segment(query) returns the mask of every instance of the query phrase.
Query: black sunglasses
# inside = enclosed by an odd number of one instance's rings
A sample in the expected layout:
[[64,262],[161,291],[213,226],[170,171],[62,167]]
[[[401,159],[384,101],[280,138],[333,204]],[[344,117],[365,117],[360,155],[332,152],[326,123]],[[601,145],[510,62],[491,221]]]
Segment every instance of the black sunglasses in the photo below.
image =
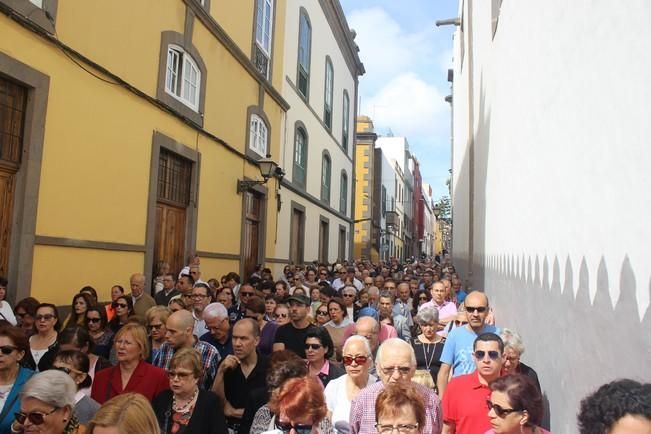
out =
[[501,356],[500,352],[494,350],[486,351],[480,350],[478,350],[474,352],[475,357],[479,360],[483,360],[484,359],[487,354],[491,360],[496,360],[501,357]]
[[281,422],[276,419],[275,428],[279,430],[283,433],[289,433],[293,429],[298,434],[310,434],[312,431],[312,425],[304,424],[299,424],[285,423]]
[[127,308],[128,306],[128,304],[124,303],[120,303],[114,302],[113,301],[112,306],[114,309],[118,307],[123,308]]
[[510,414],[514,412],[518,412],[523,411],[511,408],[506,408],[506,409],[497,404],[492,403],[489,399],[486,402],[488,410],[490,411],[492,409],[499,418],[503,418]]
[[90,323],[96,323],[101,321],[101,318],[93,318],[87,317],[87,321]]
[[317,315],[327,316],[328,314],[328,312],[326,311],[318,310],[317,313]]
[[486,312],[487,308],[486,306],[470,307],[466,306],[465,308],[467,312],[467,313],[471,313],[475,312],[482,313]]
[[323,347],[322,346],[321,344],[310,344],[306,343],[305,346],[306,351],[308,349],[317,350]]
[[8,345],[6,346],[1,346],[0,348],[0,352],[4,355],[9,355],[14,351],[18,349],[17,347]]
[[51,415],[59,409],[57,406],[51,412],[45,413],[36,412],[28,413],[19,412],[14,414],[16,420],[19,424],[24,425],[25,421],[28,420],[34,425],[42,425],[45,421],[45,416]]

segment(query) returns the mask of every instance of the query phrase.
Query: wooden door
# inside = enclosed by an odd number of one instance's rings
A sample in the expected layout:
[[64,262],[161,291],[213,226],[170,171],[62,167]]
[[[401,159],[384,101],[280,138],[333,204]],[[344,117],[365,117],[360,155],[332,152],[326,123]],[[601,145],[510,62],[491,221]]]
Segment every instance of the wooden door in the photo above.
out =
[[14,195],[15,174],[0,167],[0,276],[8,276],[8,267],[10,243]]
[[298,209],[294,208],[292,210],[292,215],[290,227],[291,232],[290,239],[291,243],[290,248],[289,257],[290,263],[299,264],[303,262],[304,248],[303,241],[304,243],[304,213]]
[[182,269],[184,265],[186,218],[186,209],[159,202],[156,209],[156,230],[154,256],[154,264],[158,264],[160,260],[169,263],[171,268],[175,272]]
[[328,222],[321,220],[319,230],[319,262],[324,263],[328,262],[329,226]]
[[339,232],[339,244],[338,248],[339,248],[338,254],[339,258],[338,259],[342,261],[346,259],[346,246],[347,242],[346,231],[345,229],[340,229]]
[[250,191],[244,191],[244,212],[245,216],[243,225],[242,262],[244,280],[247,281],[250,276],[255,270],[256,265],[261,262],[260,254],[261,250],[261,242],[265,242],[260,235],[262,215],[262,200],[260,196]]

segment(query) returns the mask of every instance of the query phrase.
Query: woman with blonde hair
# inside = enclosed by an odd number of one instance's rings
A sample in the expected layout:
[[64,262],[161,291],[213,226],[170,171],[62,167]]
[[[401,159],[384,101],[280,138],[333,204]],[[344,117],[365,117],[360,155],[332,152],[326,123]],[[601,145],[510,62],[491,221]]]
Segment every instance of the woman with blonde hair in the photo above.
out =
[[152,434],[161,434],[156,417],[151,406],[145,397],[138,393],[127,393],[115,397],[105,403],[98,411],[88,426],[88,434],[105,434],[118,432],[121,434],[139,434],[143,433]]
[[105,369],[96,373],[92,388],[91,397],[101,404],[105,402],[114,396],[130,392],[137,392],[142,394],[150,400],[163,391],[169,389],[169,383],[166,372],[162,369],[145,362],[150,352],[147,333],[144,326],[134,323],[126,323],[116,334],[114,343],[118,364],[113,367]]
[[160,349],[161,345],[165,342],[166,328],[166,322],[172,312],[169,307],[157,305],[148,309],[145,314],[146,322],[149,335],[151,350],[151,361],[155,358]]

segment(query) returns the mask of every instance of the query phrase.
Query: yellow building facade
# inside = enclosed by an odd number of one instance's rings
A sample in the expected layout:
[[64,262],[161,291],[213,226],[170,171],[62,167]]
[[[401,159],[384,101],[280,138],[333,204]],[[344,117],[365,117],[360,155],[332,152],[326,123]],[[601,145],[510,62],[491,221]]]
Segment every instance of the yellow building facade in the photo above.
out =
[[378,206],[380,199],[376,185],[376,157],[375,142],[377,138],[372,121],[368,116],[357,116],[356,123],[355,162],[355,203],[354,244],[354,257],[369,259],[374,262],[379,261],[379,246],[377,241],[380,227],[379,218],[380,210]]
[[211,4],[210,0],[85,2],[0,0],[0,226],[0,274],[9,277],[9,299],[28,297],[63,305],[84,285],[96,287],[102,300],[108,299],[110,286],[119,284],[127,289],[130,273],[145,272],[150,282],[157,261],[167,261],[178,272],[192,253],[200,255],[202,278],[219,277],[231,270],[247,276],[255,265],[274,263],[274,239],[264,235],[276,230],[278,178],[274,176],[265,184],[238,185],[241,180],[260,180],[259,159],[279,160],[282,128],[288,105],[279,93],[282,77],[285,1],[224,2]]

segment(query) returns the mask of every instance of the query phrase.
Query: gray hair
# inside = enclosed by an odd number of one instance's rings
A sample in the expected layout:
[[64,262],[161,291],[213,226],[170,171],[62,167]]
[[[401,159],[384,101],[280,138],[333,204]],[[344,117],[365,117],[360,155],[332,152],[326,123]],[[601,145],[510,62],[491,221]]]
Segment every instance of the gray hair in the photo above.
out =
[[207,305],[203,311],[202,317],[204,321],[211,319],[228,317],[228,312],[224,305],[220,303],[216,302],[215,303],[211,303]]
[[391,351],[392,348],[401,348],[410,353],[411,363],[412,367],[416,367],[417,363],[415,353],[411,345],[405,341],[399,338],[389,338],[382,343],[379,347],[376,356],[376,363],[382,367],[382,363],[383,355],[384,351]]
[[21,399],[30,398],[37,399],[54,407],[61,408],[68,407],[73,408],[75,404],[75,395],[77,391],[77,386],[69,375],[57,370],[48,370],[36,374],[27,382],[20,393]]
[[348,345],[354,342],[361,342],[365,348],[366,354],[372,357],[372,351],[368,339],[362,336],[358,335],[351,335],[344,343],[342,349],[342,354],[346,349]]
[[437,308],[431,306],[427,306],[420,309],[414,319],[417,324],[422,325],[428,324],[432,322],[438,323],[439,319],[439,313]]
[[375,286],[370,286],[368,290],[368,294],[370,295],[371,293],[375,294],[379,294],[379,288],[378,288]]
[[379,297],[382,298],[390,298],[392,303],[394,302],[394,297],[392,293],[388,290],[382,290],[380,293]]
[[504,347],[507,348],[507,347],[511,348],[520,354],[520,355],[524,353],[525,349],[521,336],[516,332],[507,328],[501,330],[500,336],[504,343]]

